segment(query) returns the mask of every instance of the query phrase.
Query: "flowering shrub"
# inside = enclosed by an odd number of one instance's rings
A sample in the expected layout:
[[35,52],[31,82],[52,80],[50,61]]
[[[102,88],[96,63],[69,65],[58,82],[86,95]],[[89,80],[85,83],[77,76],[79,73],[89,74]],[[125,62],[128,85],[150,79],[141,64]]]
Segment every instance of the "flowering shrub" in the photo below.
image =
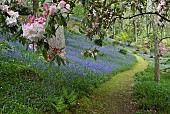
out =
[[170,52],[170,48],[167,48],[163,42],[160,42],[159,44],[158,51],[159,49],[159,54],[160,56],[164,55],[168,52]]
[[[7,32],[11,33],[15,36],[21,38],[22,41],[24,45],[26,40],[30,41],[29,42],[27,46],[32,47],[34,48],[35,47],[30,45],[36,45],[36,48],[40,50],[41,50],[42,53],[44,57],[48,62],[49,60],[48,55],[49,51],[54,49],[48,44],[48,39],[55,35],[55,32],[58,27],[54,26],[57,24],[59,26],[66,26],[67,24],[65,18],[64,19],[63,15],[70,12],[71,11],[70,4],[68,4],[64,1],[62,0],[58,3],[52,3],[51,5],[45,4],[42,9],[44,11],[39,13],[41,14],[35,16],[29,15],[27,19],[25,20],[24,20],[21,18],[19,18],[19,13],[12,10],[11,10],[9,6],[5,5],[6,1],[5,0],[1,0],[0,3],[0,8],[1,12],[0,13],[5,16],[0,17],[4,20],[5,19],[6,24],[3,25],[5,32]],[[61,50],[59,55],[55,53],[55,56],[52,57],[54,58],[49,61],[55,60],[55,57],[57,57],[56,61],[58,64],[63,63],[63,56],[58,56],[63,54]],[[16,3],[22,6],[23,1],[19,1],[17,0]],[[27,40],[23,39],[23,37],[27,39]],[[4,23],[3,21],[0,23]],[[9,30],[5,29],[8,28]]]

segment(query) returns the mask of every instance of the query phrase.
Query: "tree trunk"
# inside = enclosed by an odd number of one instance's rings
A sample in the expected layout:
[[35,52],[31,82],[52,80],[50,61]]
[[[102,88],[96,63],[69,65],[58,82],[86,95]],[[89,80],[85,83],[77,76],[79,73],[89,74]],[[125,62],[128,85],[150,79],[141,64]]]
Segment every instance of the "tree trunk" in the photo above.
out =
[[133,20],[134,32],[135,36],[135,40],[137,43],[138,39],[137,27],[137,23],[136,20]]
[[157,26],[158,26],[156,22],[156,19],[155,22],[153,26],[153,32],[154,40],[154,44],[155,50],[154,48],[155,62],[154,66],[155,64],[154,69],[154,78],[157,83],[161,82],[160,81],[160,70],[159,66],[160,68],[159,64],[160,66],[159,59],[159,55],[158,46],[159,44],[157,32],[158,30]]
[[33,0],[33,15],[35,16],[39,7],[39,3],[38,0]]
[[148,22],[149,18],[148,20],[148,15],[146,15],[146,30],[147,38],[149,38],[149,22],[148,24],[149,20]]
[[124,28],[123,23],[123,19],[121,17],[119,20],[119,26],[120,30],[119,28],[120,32],[123,31]]

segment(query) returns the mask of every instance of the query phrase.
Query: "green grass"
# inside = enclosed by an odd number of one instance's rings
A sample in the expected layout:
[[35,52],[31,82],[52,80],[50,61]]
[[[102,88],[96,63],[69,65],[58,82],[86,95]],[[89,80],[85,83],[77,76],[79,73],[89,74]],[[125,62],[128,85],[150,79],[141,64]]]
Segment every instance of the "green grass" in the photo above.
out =
[[137,56],[138,63],[133,66],[135,67],[131,67],[129,70],[125,69],[123,69],[128,71],[120,72],[115,72],[116,75],[113,77],[108,81],[107,81],[94,90],[91,96],[85,97],[84,97],[78,101],[78,105],[77,112],[79,114],[84,113],[84,112],[88,114],[94,113],[101,114],[114,114],[121,113],[123,114],[129,110],[128,108],[132,106],[131,105],[128,100],[131,98],[132,94],[131,95],[132,90],[132,86],[134,83],[134,74],[145,69],[146,67],[147,69],[147,61],[143,60],[141,57]]
[[150,66],[144,71],[136,74],[135,87],[135,96],[137,101],[139,105],[140,110],[137,112],[142,113],[161,113],[159,114],[165,113],[169,114],[170,112],[170,85],[170,75],[166,73],[161,73],[161,79],[160,84],[156,83],[154,80],[154,70],[153,66]]

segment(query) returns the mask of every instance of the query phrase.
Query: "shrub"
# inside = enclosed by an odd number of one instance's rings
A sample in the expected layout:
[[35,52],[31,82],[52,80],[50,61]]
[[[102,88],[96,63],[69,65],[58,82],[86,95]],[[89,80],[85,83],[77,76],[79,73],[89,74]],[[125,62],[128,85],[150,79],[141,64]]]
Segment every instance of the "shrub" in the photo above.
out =
[[128,32],[123,31],[121,33],[120,31],[120,35],[119,33],[115,38],[115,40],[121,41],[125,43],[125,42],[129,42],[131,40],[127,33]]
[[80,17],[78,18],[83,18],[84,16],[84,9],[81,5],[77,4],[76,5],[73,10],[73,16]]
[[139,106],[139,107],[142,111],[143,112],[150,111],[152,113],[170,113],[170,93],[170,89],[169,85],[170,83],[170,79],[168,74],[162,74],[162,76],[160,84],[156,83],[154,80],[154,70],[153,66],[149,66],[148,69],[147,69],[144,71],[136,74],[135,87],[135,97]]
[[122,50],[121,48],[119,52],[126,55],[127,53],[127,49],[126,48],[122,48]]

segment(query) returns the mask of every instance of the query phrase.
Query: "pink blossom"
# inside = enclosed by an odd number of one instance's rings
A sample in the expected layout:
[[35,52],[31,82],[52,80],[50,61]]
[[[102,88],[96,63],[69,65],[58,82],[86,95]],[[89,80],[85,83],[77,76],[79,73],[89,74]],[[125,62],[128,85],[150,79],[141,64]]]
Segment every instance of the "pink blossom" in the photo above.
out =
[[44,24],[41,24],[37,22],[36,22],[29,24],[29,23],[22,25],[23,35],[23,37],[25,37],[30,40],[33,41],[38,41],[38,40],[43,38],[44,36],[45,30],[44,26],[45,28]]
[[162,19],[159,15],[157,18],[157,21],[161,21]]
[[23,5],[24,1],[22,0],[16,0],[17,4],[19,5]]
[[166,5],[166,0],[161,0],[160,3],[160,5],[163,5],[161,6]]
[[52,58],[51,55],[48,55],[48,59],[51,59]]
[[19,21],[22,21],[22,18],[18,18]]
[[160,5],[158,5],[157,9],[159,12],[162,8],[162,6]]
[[43,16],[45,16],[45,18],[48,14],[48,12],[43,12]]
[[33,23],[35,18],[34,16],[30,15],[29,14],[28,19],[27,21],[31,23]]
[[66,9],[69,10],[70,10],[70,4],[66,4]]
[[63,49],[62,48],[61,53],[65,53],[65,50]]
[[82,50],[81,55],[84,55],[84,51],[83,52]]
[[59,4],[58,5],[58,9],[64,8],[64,7],[66,3],[65,1],[61,0]]
[[62,58],[64,58],[65,54],[64,56],[64,53],[60,53],[59,56]]
[[53,15],[56,11],[57,13],[57,9],[56,5],[51,5],[49,9],[49,10],[50,15]]
[[61,10],[62,13],[65,13],[69,11],[70,9],[70,5],[68,4],[66,4],[66,7],[62,9]]
[[58,53],[59,49],[60,48],[53,48],[53,51],[56,55]]
[[26,26],[30,26],[31,24],[30,23],[26,23]]
[[44,4],[43,9],[43,11],[48,11],[49,7],[48,4]]

